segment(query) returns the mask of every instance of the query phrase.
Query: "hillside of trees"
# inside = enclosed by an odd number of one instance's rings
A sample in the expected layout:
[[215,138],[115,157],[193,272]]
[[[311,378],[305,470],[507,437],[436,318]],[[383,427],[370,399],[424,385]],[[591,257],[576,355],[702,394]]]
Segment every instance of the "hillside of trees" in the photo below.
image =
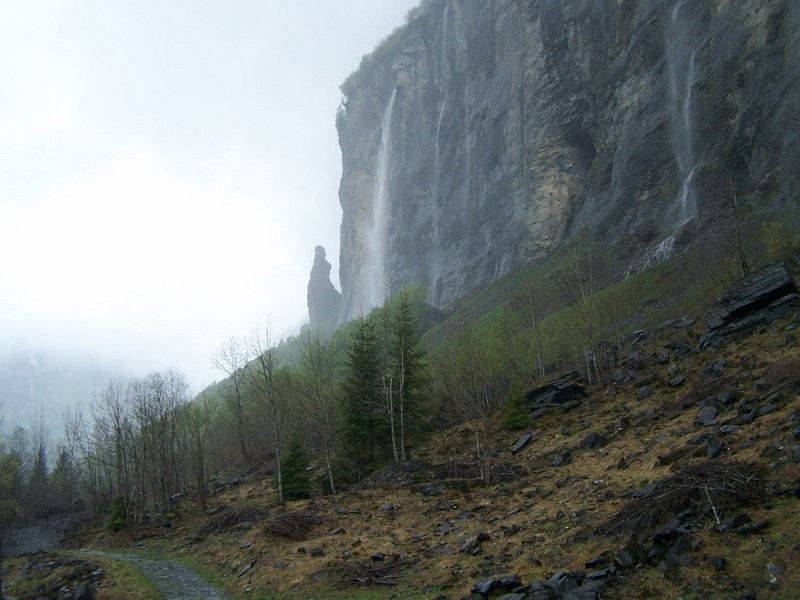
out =
[[[348,323],[326,340],[307,327],[293,339],[275,341],[268,326],[243,339],[233,338],[219,348],[213,361],[225,378],[192,397],[183,374],[170,370],[154,372],[141,379],[111,380],[84,410],[74,409],[65,414],[63,432],[48,432],[41,419],[29,429],[18,426],[3,434],[0,449],[1,512],[4,523],[82,508],[125,527],[170,512],[176,500],[189,495],[204,506],[209,491],[228,485],[244,472],[273,479],[279,503],[313,494],[332,494],[355,483],[382,467],[414,458],[414,448],[435,433],[466,423],[469,440],[453,437],[449,442],[451,454],[477,466],[479,476],[490,483],[492,476],[489,418],[500,409],[510,429],[528,419],[521,400],[526,389],[554,372],[577,368],[588,382],[603,381],[631,347],[631,331],[653,324],[685,304],[698,308],[713,300],[735,274],[723,268],[703,272],[703,286],[695,285],[706,260],[701,256],[679,258],[600,288],[610,264],[597,247],[583,239],[544,265],[520,271],[485,290],[478,290],[447,314],[428,307],[421,286],[405,289],[368,314]],[[796,258],[796,246],[784,227],[773,223],[747,258],[754,267],[775,258]],[[783,244],[774,243],[776,227]]]

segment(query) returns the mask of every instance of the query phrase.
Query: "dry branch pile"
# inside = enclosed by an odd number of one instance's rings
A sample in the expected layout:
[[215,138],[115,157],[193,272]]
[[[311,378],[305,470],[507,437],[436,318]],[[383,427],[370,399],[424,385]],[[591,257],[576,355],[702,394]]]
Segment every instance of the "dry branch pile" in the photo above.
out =
[[318,515],[308,512],[299,512],[292,511],[283,514],[265,524],[265,531],[298,540],[306,537],[313,527],[322,523],[322,519]]
[[343,566],[342,581],[343,585],[375,585],[392,586],[396,585],[395,576],[400,572],[408,568],[417,562],[395,554],[384,558],[380,561],[370,560],[348,563]]
[[200,529],[200,532],[204,534],[211,533],[217,533],[221,530],[235,527],[240,524],[247,522],[251,523],[261,519],[265,514],[251,509],[243,509],[241,510],[231,510],[220,513],[213,518]]
[[764,466],[741,462],[720,462],[711,460],[685,467],[676,474],[658,481],[654,484],[651,492],[626,504],[620,512],[609,520],[600,530],[608,533],[623,531],[640,534],[664,524],[678,515],[690,510],[699,520],[711,516],[719,523],[726,511],[732,510],[743,504],[763,497],[765,493],[763,474],[765,470]]

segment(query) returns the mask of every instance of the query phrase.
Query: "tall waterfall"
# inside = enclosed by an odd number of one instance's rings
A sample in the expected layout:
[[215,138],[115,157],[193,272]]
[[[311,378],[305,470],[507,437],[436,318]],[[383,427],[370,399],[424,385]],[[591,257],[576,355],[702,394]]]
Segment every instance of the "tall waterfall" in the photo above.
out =
[[675,225],[680,227],[697,214],[697,206],[693,181],[698,165],[694,150],[692,107],[693,88],[696,82],[696,55],[704,41],[693,48],[688,46],[693,37],[690,33],[690,18],[684,14],[691,9],[690,0],[678,0],[673,8],[667,33],[666,52],[670,89],[670,117],[679,188],[675,201]]
[[441,174],[441,162],[440,139],[441,126],[448,99],[449,91],[448,83],[445,79],[447,74],[446,70],[447,54],[448,28],[448,21],[449,3],[445,3],[442,20],[442,40],[440,46],[440,55],[438,69],[439,73],[438,82],[438,86],[440,94],[444,91],[439,107],[436,129],[434,147],[434,157],[432,187],[432,201],[438,204]]
[[391,128],[393,109],[396,96],[396,86],[392,93],[382,120],[380,145],[378,153],[373,195],[371,222],[368,228],[365,240],[367,263],[364,275],[364,300],[369,308],[381,305],[387,296],[387,285],[386,262],[389,197],[388,182],[388,170],[391,157]]
[[440,49],[438,69],[438,86],[439,92],[442,96],[439,107],[435,134],[433,168],[431,187],[432,225],[431,231],[433,254],[429,258],[428,273],[431,289],[434,289],[441,274],[441,216],[439,208],[444,204],[441,198],[441,165],[442,161],[440,144],[442,123],[449,96],[449,81],[447,81],[447,58],[449,2],[446,2],[442,19],[442,39],[440,45]]

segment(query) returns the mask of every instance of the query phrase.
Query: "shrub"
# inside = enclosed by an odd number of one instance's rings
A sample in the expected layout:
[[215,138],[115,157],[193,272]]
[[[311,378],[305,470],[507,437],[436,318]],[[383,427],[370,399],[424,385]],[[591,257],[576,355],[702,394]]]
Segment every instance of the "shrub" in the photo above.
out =
[[525,394],[522,385],[514,381],[503,403],[503,417],[502,424],[505,429],[512,430],[522,429],[530,425],[530,418],[525,400]]
[[112,501],[110,510],[110,514],[107,523],[107,528],[114,532],[118,532],[125,528],[127,524],[125,498],[121,496],[116,496]]
[[795,256],[796,248],[791,234],[783,224],[777,221],[773,221],[763,224],[763,233],[767,248],[767,254],[770,261],[774,262],[783,261],[790,262]]

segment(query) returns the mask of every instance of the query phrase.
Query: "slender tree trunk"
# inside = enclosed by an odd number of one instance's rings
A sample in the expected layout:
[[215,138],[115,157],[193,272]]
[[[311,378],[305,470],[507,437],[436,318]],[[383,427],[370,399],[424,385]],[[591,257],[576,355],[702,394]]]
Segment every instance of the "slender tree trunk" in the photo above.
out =
[[389,376],[388,385],[384,377],[384,387],[386,398],[386,406],[388,419],[390,427],[390,434],[393,453],[394,462],[398,463],[400,459],[399,456],[397,441],[393,392],[393,378]]
[[402,461],[407,461],[406,450],[406,439],[405,416],[405,408],[404,395],[401,391],[399,406],[400,430],[400,452]]
[[285,505],[283,490],[281,467],[281,462],[280,443],[277,416],[273,410],[273,433],[275,437],[276,470],[276,482],[279,501],[282,507]]
[[3,545],[5,533],[5,528],[0,525],[0,600],[7,600],[7,597],[4,592],[4,577],[3,564],[4,556]]
[[326,432],[326,434],[324,434],[323,451],[326,468],[327,475],[329,480],[330,489],[332,494],[336,494],[336,489],[331,461],[330,456],[330,442],[329,437]]

